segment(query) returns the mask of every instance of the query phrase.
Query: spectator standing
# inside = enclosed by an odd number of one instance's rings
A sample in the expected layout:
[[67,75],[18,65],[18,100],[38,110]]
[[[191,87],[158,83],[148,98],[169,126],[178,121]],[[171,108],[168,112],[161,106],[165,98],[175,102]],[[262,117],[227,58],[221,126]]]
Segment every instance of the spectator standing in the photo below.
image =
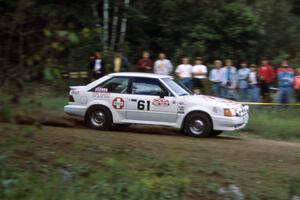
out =
[[194,92],[195,94],[199,94],[204,93],[205,89],[205,85],[204,81],[206,80],[207,76],[207,68],[204,64],[203,66],[202,58],[200,57],[196,57],[195,61],[195,65],[193,67],[193,71],[192,69],[193,75],[193,84]]
[[215,60],[214,63],[214,69],[211,70],[209,74],[209,79],[212,83],[212,88],[214,96],[219,97],[221,97],[221,93],[222,77],[222,71],[221,69],[222,65],[222,61],[220,60]]
[[176,69],[176,73],[180,80],[180,83],[184,85],[184,86],[190,90],[192,90],[192,81],[191,83],[192,77],[192,73],[193,67],[190,63],[189,65],[189,58],[185,57],[184,56],[181,60],[182,64],[178,65]]
[[292,90],[293,84],[294,72],[292,68],[290,66],[289,68],[288,62],[289,61],[285,60],[281,63],[281,66],[277,71],[278,84],[279,90],[278,90],[276,99],[277,103],[289,103],[291,99],[293,92],[293,88]]
[[255,102],[259,102],[259,94],[258,79],[257,68],[256,64],[251,64],[250,68],[249,79],[248,77],[249,91],[249,97],[250,101]]
[[245,101],[248,99],[248,82],[250,71],[250,69],[249,69],[246,61],[242,61],[240,64],[240,68],[241,67],[238,71],[238,80],[239,94],[240,100]]
[[91,74],[93,78],[94,79],[98,79],[104,76],[105,74],[105,63],[101,56],[101,53],[99,52],[95,52],[94,56],[89,64],[89,68],[91,72]]
[[173,66],[170,60],[166,59],[166,57],[165,53],[160,52],[158,56],[160,58],[155,62],[154,67],[154,73],[157,74],[166,75],[170,75],[173,70]]
[[117,73],[118,72],[127,72],[128,70],[128,61],[126,57],[124,56],[123,55],[121,51],[117,51],[119,52],[116,52],[113,62],[113,72]]
[[272,67],[269,63],[267,58],[263,57],[261,60],[261,65],[258,70],[259,79],[260,83],[260,89],[263,102],[269,102],[271,101],[270,96],[270,85],[273,80],[274,80],[275,76],[275,75],[274,71]]
[[138,72],[153,73],[153,62],[150,58],[150,53],[146,51],[144,51],[143,54],[142,58],[138,60],[137,66],[137,70]]
[[296,97],[296,102],[300,103],[300,69],[299,67],[296,71],[296,76],[294,78],[293,83],[293,87],[295,91]]
[[236,94],[235,91],[237,84],[237,71],[235,67],[234,67],[231,59],[226,59],[225,61],[225,65],[222,69],[222,96],[226,98],[235,99]]

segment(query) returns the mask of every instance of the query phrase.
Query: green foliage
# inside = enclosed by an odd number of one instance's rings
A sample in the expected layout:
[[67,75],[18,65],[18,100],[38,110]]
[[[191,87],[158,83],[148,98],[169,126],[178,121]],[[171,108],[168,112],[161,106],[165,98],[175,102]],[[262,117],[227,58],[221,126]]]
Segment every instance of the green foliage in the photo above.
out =
[[[44,171],[45,174],[38,174],[33,171],[30,171],[25,173],[20,171],[5,167],[5,163],[4,158],[0,157],[0,170],[1,174],[0,178],[1,188],[1,197],[5,199],[18,199],[21,195],[23,199],[57,199],[61,200],[66,199],[127,199],[133,200],[146,199],[182,199],[185,192],[190,183],[190,179],[174,174],[167,176],[161,176],[159,177],[154,174],[131,169],[128,163],[117,160],[114,158],[110,158],[105,161],[105,166],[108,170],[99,169],[95,172],[89,175],[89,178],[86,178],[76,171],[67,172],[70,173],[69,182],[64,182],[64,174],[60,174],[55,171]],[[176,169],[170,168],[171,171]]]
[[43,72],[46,67],[46,79],[54,80],[60,74],[60,69],[77,68],[85,68],[87,64],[88,58],[91,52],[98,48],[100,43],[99,28],[93,27],[96,23],[95,19],[89,15],[92,14],[91,1],[79,1],[75,4],[68,1],[59,2],[55,1],[45,3],[39,0],[20,1],[11,1],[1,0],[2,12],[0,27],[3,30],[0,35],[3,45],[0,58],[3,70],[0,76],[0,83],[10,81],[14,81],[16,77],[20,80],[25,80],[30,78],[41,79]]
[[[166,51],[176,64],[180,56],[184,54],[192,57],[199,54],[208,60],[230,57],[236,59],[246,59],[254,63],[260,56],[265,55],[272,57],[276,57],[280,54],[284,53],[294,57],[299,48],[299,43],[300,39],[298,37],[299,27],[290,21],[300,19],[290,13],[292,6],[290,1],[284,0],[275,2],[257,0],[246,4],[239,1],[232,1],[229,3],[226,1],[219,1],[215,2],[186,0],[174,1],[162,0],[164,1],[139,2],[133,3],[130,15],[129,23],[130,27],[128,35],[130,55],[135,58],[138,56],[136,52],[140,52],[144,49],[152,49],[156,52],[160,50]],[[143,29],[140,28],[139,24],[143,24]],[[288,37],[282,37],[283,34]]]
[[300,68],[300,50],[296,55],[291,61],[292,62],[290,62],[292,67],[296,68]]
[[12,114],[10,108],[4,104],[3,103],[0,107],[0,119],[4,120],[5,121],[9,121],[11,118]]
[[[285,53],[294,61],[293,65],[299,66],[300,30],[299,31],[300,17],[297,13],[297,4],[289,0],[281,0],[227,1],[223,0],[215,1],[181,0],[177,1],[165,0],[149,0],[145,1],[137,0],[131,2],[128,15],[128,26],[126,38],[125,52],[130,59],[130,63],[134,63],[144,49],[150,49],[154,55],[160,51],[166,51],[168,55],[173,61],[175,65],[179,62],[179,57],[183,54],[193,57],[197,55],[203,56],[208,61],[218,58],[230,57],[236,59],[246,59],[252,62],[256,61],[261,55],[266,55],[272,58],[278,58]],[[47,70],[46,79],[54,80],[62,70],[73,70],[86,69],[89,57],[94,51],[101,50],[101,30],[99,25],[103,25],[102,18],[101,6],[91,0],[80,0],[75,3],[69,0],[63,1],[50,0],[46,2],[39,0],[18,1],[0,0],[1,12],[0,32],[2,50],[0,54],[1,65],[3,69],[0,75],[0,83],[9,81],[30,79],[31,78],[40,79],[45,69]],[[111,62],[114,49],[109,49],[104,52],[107,63]]]
[[13,188],[15,185],[17,181],[16,180],[14,177],[10,177],[11,175],[9,169],[8,169],[6,164],[7,160],[7,156],[3,154],[0,154],[0,198],[2,199],[6,199],[6,197],[10,196],[13,192]]

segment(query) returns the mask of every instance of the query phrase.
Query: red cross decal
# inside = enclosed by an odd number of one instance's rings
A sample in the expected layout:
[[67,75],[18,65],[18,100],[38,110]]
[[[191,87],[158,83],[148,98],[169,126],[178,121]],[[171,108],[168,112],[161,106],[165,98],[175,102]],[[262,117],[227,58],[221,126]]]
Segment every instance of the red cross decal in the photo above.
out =
[[116,97],[112,102],[112,107],[113,105],[114,109],[120,110],[124,108],[124,104],[125,104],[123,99],[120,97]]

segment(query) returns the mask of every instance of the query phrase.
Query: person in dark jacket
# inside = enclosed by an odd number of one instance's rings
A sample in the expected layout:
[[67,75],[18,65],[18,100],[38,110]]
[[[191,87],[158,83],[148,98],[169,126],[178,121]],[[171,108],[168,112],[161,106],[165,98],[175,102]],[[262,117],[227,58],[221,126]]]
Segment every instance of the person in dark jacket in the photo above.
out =
[[137,65],[137,70],[138,72],[153,73],[153,62],[150,58],[150,56],[149,52],[145,51],[143,52],[143,56],[142,58],[138,60]]
[[104,76],[105,74],[105,61],[102,59],[101,54],[100,52],[95,52],[94,57],[93,56],[92,60],[89,65],[89,70],[90,68],[91,74],[93,79],[98,79]]

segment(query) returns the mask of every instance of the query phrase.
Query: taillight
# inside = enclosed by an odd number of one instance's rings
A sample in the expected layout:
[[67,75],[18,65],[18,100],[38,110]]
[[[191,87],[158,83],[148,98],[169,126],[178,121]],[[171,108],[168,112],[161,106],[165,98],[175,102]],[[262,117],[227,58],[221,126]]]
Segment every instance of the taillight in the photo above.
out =
[[69,102],[75,102],[73,96],[71,95],[69,95]]

